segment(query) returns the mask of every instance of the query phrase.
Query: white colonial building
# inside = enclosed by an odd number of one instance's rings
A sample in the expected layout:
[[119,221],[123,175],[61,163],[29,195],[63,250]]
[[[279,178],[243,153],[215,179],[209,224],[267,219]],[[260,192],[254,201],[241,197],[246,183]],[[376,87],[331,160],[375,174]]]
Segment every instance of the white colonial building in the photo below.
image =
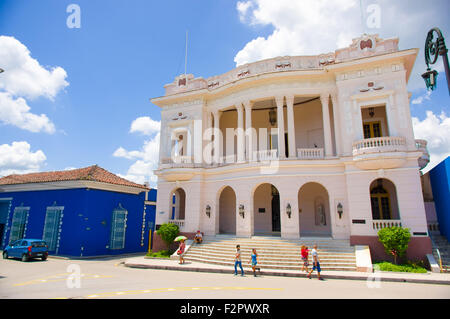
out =
[[382,39],[375,35],[365,35],[354,40],[349,47],[316,56],[288,56],[269,59],[240,66],[224,74],[205,79],[188,74],[176,77],[173,83],[165,85],[166,95],[150,100],[161,108],[160,167],[154,172],[158,175],[156,225],[168,222],[177,223],[183,233],[192,233],[201,229],[206,235],[233,234],[239,237],[261,235],[278,235],[284,238],[300,238],[304,236],[325,236],[337,239],[350,239],[352,243],[367,243],[375,238],[378,230],[389,225],[401,225],[410,229],[414,238],[428,239],[426,219],[419,170],[429,162],[425,141],[414,139],[407,85],[419,49],[398,50],[398,38]]

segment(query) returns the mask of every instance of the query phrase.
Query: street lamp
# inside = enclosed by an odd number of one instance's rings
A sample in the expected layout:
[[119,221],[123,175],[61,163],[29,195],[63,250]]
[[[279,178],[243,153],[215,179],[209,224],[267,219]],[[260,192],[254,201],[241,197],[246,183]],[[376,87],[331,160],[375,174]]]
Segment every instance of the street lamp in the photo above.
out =
[[[449,65],[447,53],[448,51],[446,47],[443,35],[439,28],[433,28],[428,32],[427,37],[425,43],[425,61],[427,65],[427,71],[424,73],[422,75],[428,89],[434,90],[436,86],[436,80],[438,73],[436,70],[430,70],[430,64],[435,64],[437,60],[439,55],[443,58],[447,81],[449,93],[450,93],[450,82]],[[436,39],[433,37],[436,33]]]

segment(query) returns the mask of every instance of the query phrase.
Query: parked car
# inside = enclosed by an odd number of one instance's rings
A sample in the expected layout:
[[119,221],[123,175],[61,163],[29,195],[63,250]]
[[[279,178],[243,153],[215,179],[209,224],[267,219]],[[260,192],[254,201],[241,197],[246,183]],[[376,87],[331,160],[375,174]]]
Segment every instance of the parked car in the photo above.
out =
[[21,239],[13,242],[4,248],[3,253],[3,258],[6,259],[10,257],[19,258],[24,262],[28,261],[33,258],[41,258],[42,260],[46,260],[48,256],[48,246],[46,242],[40,239]]

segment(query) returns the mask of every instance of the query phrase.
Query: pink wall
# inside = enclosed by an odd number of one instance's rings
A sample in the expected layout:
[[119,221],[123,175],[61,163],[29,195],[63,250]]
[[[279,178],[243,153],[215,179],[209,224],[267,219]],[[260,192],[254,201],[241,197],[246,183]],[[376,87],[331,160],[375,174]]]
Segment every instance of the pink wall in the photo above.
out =
[[[377,236],[350,236],[350,245],[369,245],[371,253],[372,261],[381,261],[385,260],[389,261],[393,261],[393,257],[386,254],[383,245],[379,241]],[[411,237],[411,239],[406,252],[406,259],[413,261],[421,260],[426,261],[426,254],[432,254],[432,248],[431,241],[429,237]]]

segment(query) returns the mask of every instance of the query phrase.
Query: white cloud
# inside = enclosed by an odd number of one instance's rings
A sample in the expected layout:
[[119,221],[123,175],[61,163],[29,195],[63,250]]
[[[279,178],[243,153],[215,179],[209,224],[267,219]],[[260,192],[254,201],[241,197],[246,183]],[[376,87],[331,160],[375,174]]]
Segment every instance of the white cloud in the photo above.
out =
[[57,67],[48,70],[39,64],[37,60],[31,57],[30,52],[25,45],[13,37],[5,36],[0,36],[0,60],[5,71],[0,78],[0,88],[15,96],[20,96],[32,99],[42,96],[52,99],[56,96],[59,91],[69,84],[66,80],[67,74],[63,68]]
[[1,67],[6,72],[0,73],[0,122],[33,132],[44,132],[52,134],[56,131],[54,125],[45,114],[37,115],[32,113],[27,100],[31,100],[42,97],[53,100],[57,94],[69,84],[66,80],[67,74],[63,68],[59,67],[48,69],[40,65],[38,61],[30,56],[30,52],[25,45],[13,37],[5,36],[0,36],[0,59]]
[[[362,9],[358,0],[339,0],[335,1],[319,0],[303,0],[299,1],[285,0],[250,0],[238,2],[236,9],[241,22],[252,27],[259,26],[273,26],[273,32],[265,37],[257,37],[250,39],[242,49],[235,55],[234,60],[237,66],[263,59],[287,55],[314,55],[331,52],[339,48],[350,46],[352,39],[358,37],[363,33],[378,34],[383,38],[399,37],[399,49],[419,48],[419,52],[408,83],[408,90],[423,89],[425,85],[421,75],[426,69],[423,48],[428,30],[435,26],[440,26],[443,33],[448,33],[448,18],[449,0],[434,0],[431,6],[427,1],[417,0],[380,0],[362,1]],[[372,13],[366,11],[371,4],[377,4],[380,9],[380,28],[369,28],[366,23]],[[438,77],[444,77],[442,58],[439,58],[437,63],[431,66],[440,73]],[[364,14],[361,20],[361,10]]]
[[419,96],[411,101],[412,104],[420,104],[424,102],[425,100],[429,100],[431,99],[431,95],[432,91],[428,90],[424,93],[425,94]]
[[152,188],[156,186],[157,177],[153,174],[153,170],[157,169],[159,160],[160,127],[160,121],[155,121],[149,117],[140,117],[133,121],[131,127],[130,132],[139,132],[145,135],[150,135],[149,139],[145,141],[143,146],[138,150],[133,150],[129,151],[122,147],[117,148],[113,154],[114,157],[124,158],[135,162],[129,167],[129,168],[126,174],[118,174],[119,176],[141,184],[148,181]]
[[236,7],[239,13],[239,17],[241,21],[241,22],[245,22],[247,13],[249,8],[252,6],[252,2],[250,1],[238,1]]
[[151,135],[160,131],[160,128],[161,124],[159,121],[155,121],[146,115],[145,117],[140,117],[134,120],[131,125],[130,132],[131,133],[138,132],[144,135]]
[[332,51],[343,44],[350,45],[351,39],[361,34],[360,19],[354,19],[354,13],[359,14],[359,8],[357,0],[349,0],[327,1],[323,0],[305,1],[280,0],[276,1],[270,0],[250,0],[246,2],[238,2],[237,8],[241,21],[254,25],[272,25],[274,29],[273,33],[266,38],[259,37],[248,42],[243,49],[236,54],[234,61],[239,65],[277,56],[292,55],[301,55],[325,53]]
[[30,108],[25,99],[20,97],[15,99],[8,93],[0,92],[0,121],[5,124],[13,125],[19,128],[33,132],[38,132],[43,131],[51,134],[55,132],[55,127],[45,114],[37,115],[30,112]]
[[426,118],[421,122],[417,117],[413,117],[412,119],[415,138],[419,139],[423,139],[427,141],[427,147],[430,154],[430,163],[423,169],[424,173],[428,171],[448,156],[450,155],[450,118],[443,111],[438,117],[431,111],[426,111]]
[[31,150],[30,144],[24,141],[14,142],[10,145],[8,144],[4,144],[0,145],[0,176],[6,176],[12,174],[22,174],[35,172],[39,171],[41,166],[43,165],[46,160],[45,154],[40,150],[33,152]]

